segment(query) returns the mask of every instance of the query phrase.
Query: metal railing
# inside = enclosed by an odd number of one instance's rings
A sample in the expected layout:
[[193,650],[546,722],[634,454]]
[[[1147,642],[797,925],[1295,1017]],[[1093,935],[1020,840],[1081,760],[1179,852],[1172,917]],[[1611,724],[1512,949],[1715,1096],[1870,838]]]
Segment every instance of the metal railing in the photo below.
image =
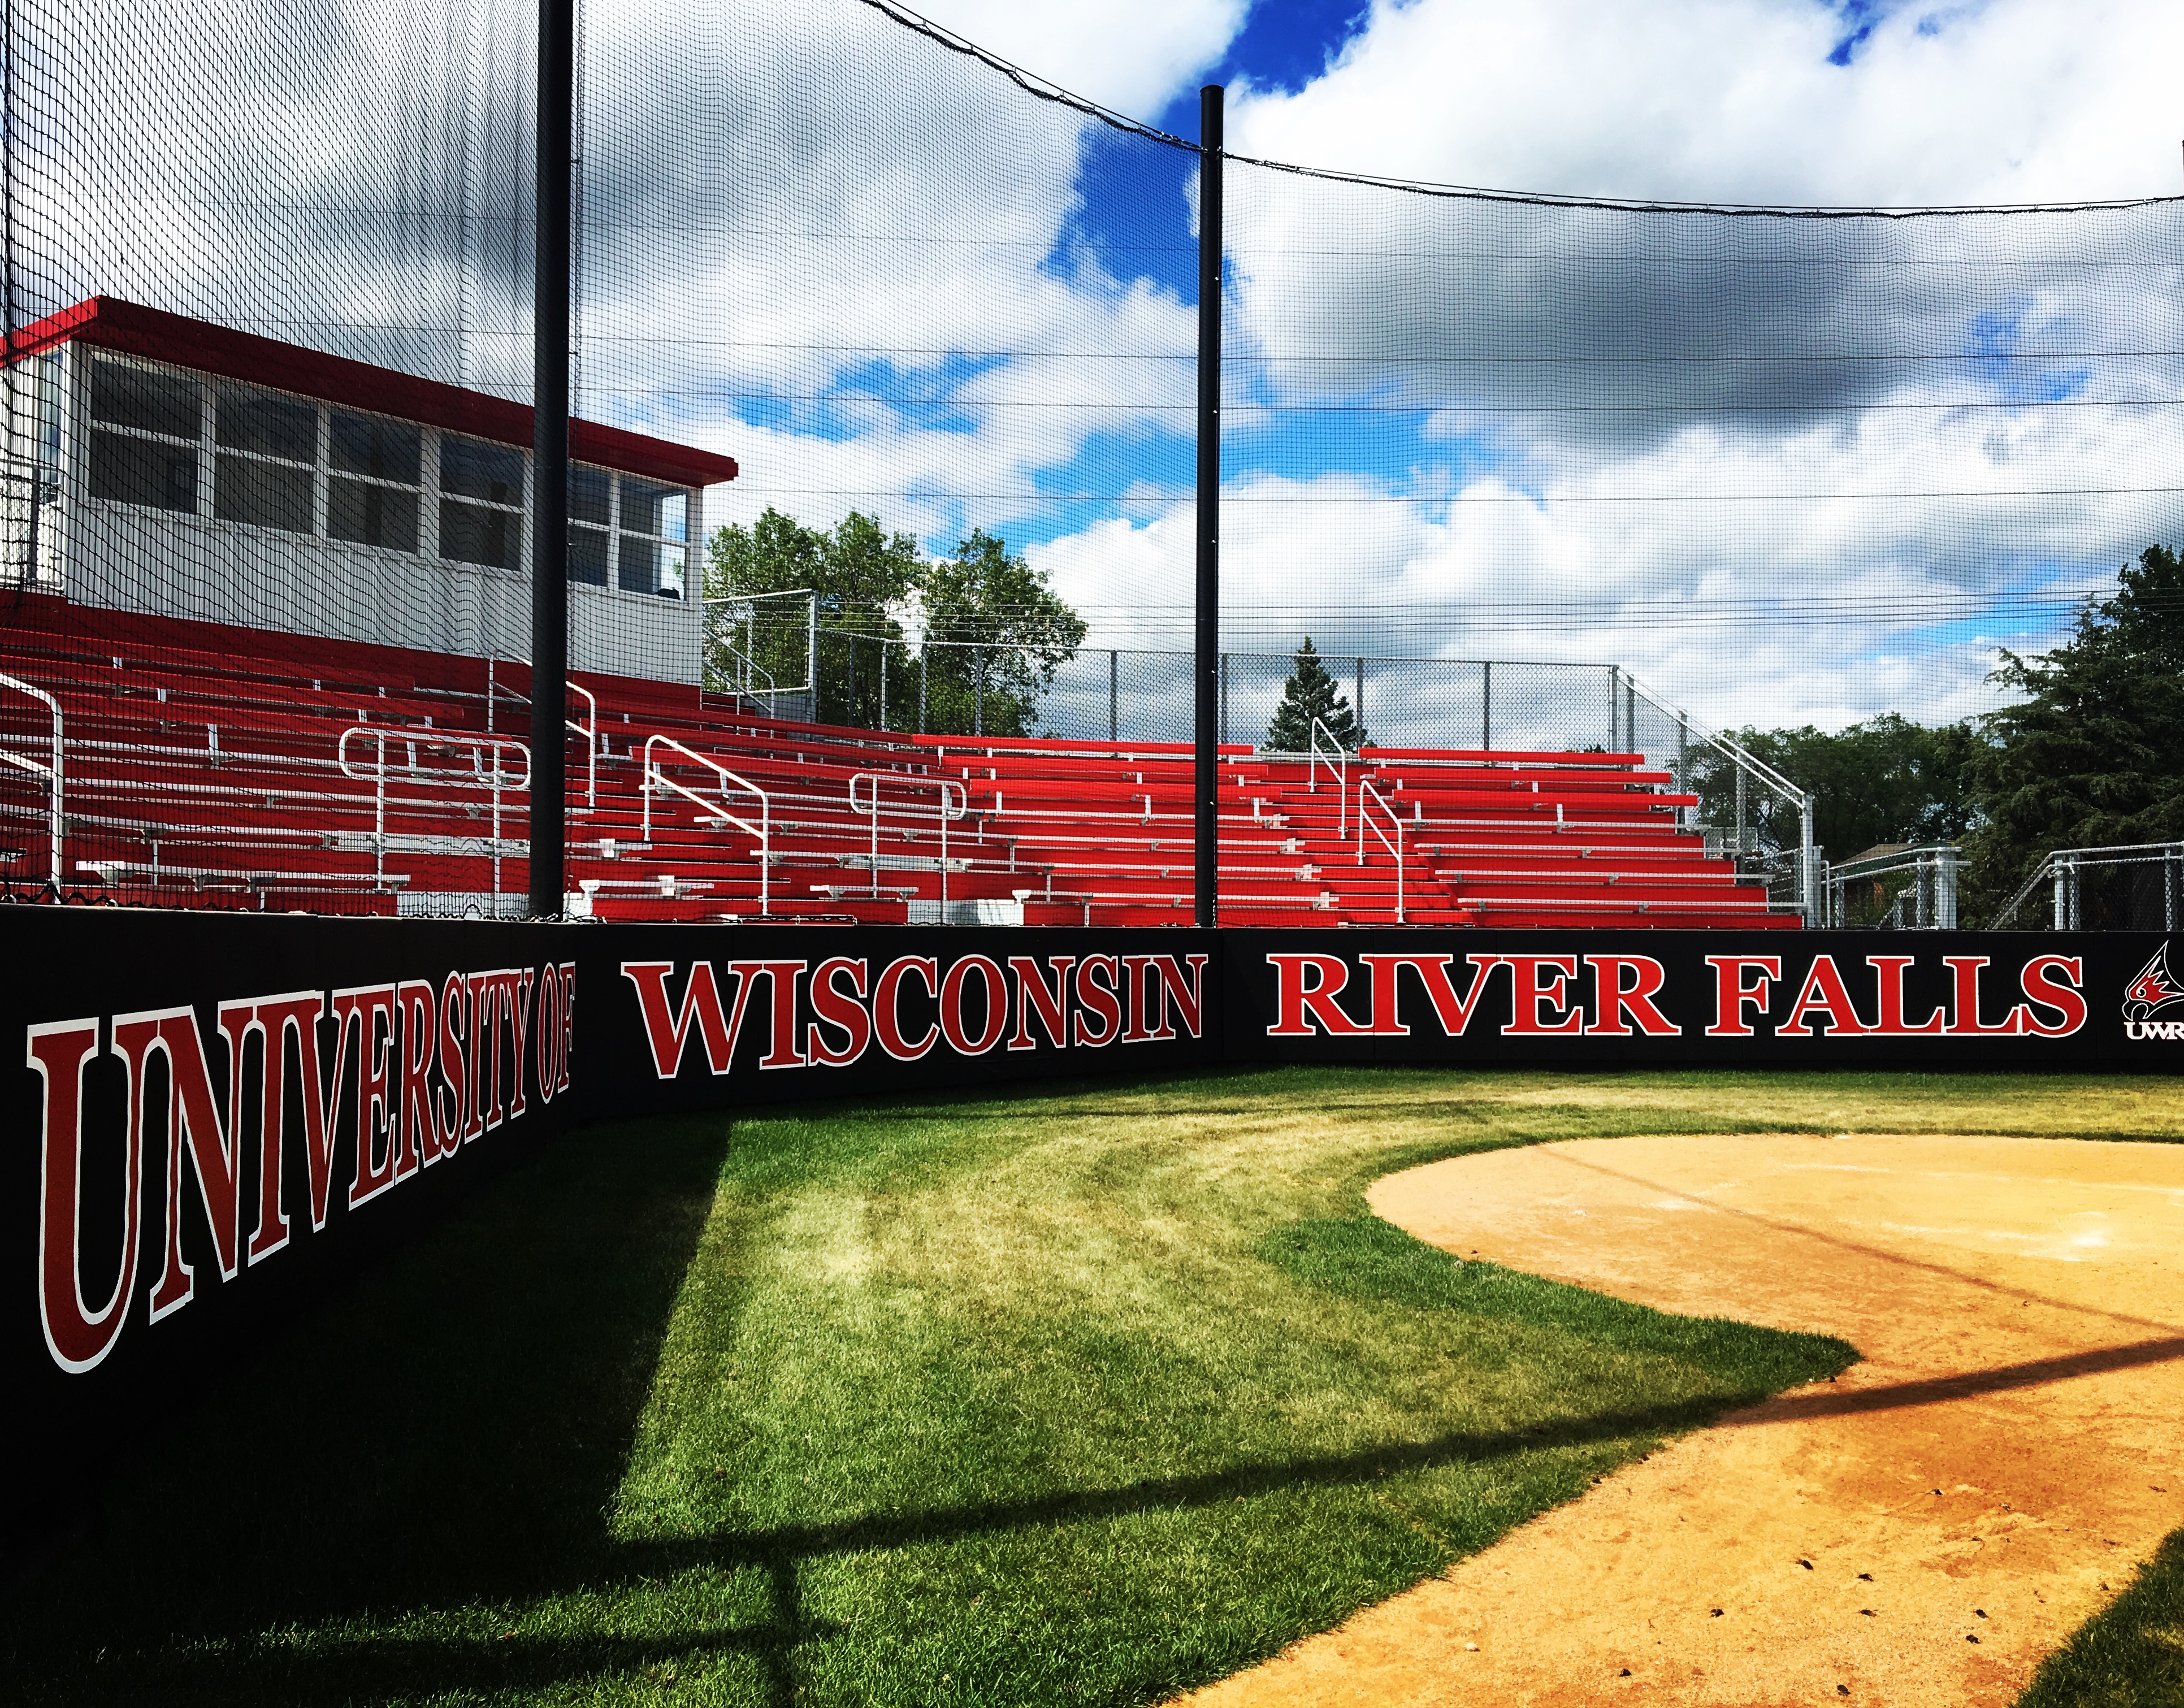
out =
[[[643,838],[649,846],[652,840],[652,799],[656,790],[673,793],[691,802],[712,816],[713,824],[731,824],[757,837],[761,917],[770,915],[771,798],[764,790],[725,766],[670,737],[656,733],[647,738],[643,753]],[[668,776],[654,756],[655,748],[669,748],[684,763],[700,766],[715,774],[724,801],[731,787],[757,798],[760,821],[755,826],[730,810],[720,801],[714,801]]]
[[1958,877],[1963,861],[1961,850],[1953,844],[1933,844],[1907,848],[1825,867],[1824,910],[1819,923],[1835,928],[1851,927],[1850,894],[1853,885],[1880,884],[1887,878],[1909,873],[1912,880],[1892,899],[1888,908],[1874,924],[1879,929],[1955,929],[1958,923]]
[[[1368,829],[1394,858],[1396,873],[1396,922],[1400,925],[1406,922],[1405,861],[1403,849],[1404,832],[1402,822],[1385,798],[1366,779],[1361,777],[1357,794],[1358,819],[1357,862],[1362,871],[1366,863],[1366,835]],[[1379,807],[1394,829],[1393,840],[1376,824],[1368,821],[1368,800]]]
[[55,697],[29,682],[8,674],[0,672],[0,688],[17,693],[43,704],[50,717],[50,759],[43,764],[25,756],[0,749],[0,761],[41,779],[48,794],[49,877],[57,893],[65,878],[63,864],[64,768],[64,719],[62,709]]
[[[503,892],[504,794],[510,791],[529,791],[532,760],[526,743],[506,736],[366,723],[349,726],[342,732],[337,743],[337,762],[343,774],[353,780],[375,782],[374,880],[382,886],[386,882],[387,748],[390,741],[406,746],[409,756],[401,773],[417,780],[437,780],[458,787],[476,787],[489,791],[492,803],[493,893]],[[420,765],[419,748],[468,751],[472,760],[470,772]],[[348,751],[352,737],[366,736],[376,743],[376,758],[369,771],[354,768]],[[518,754],[523,761],[521,778],[503,769],[500,754]],[[484,756],[493,754],[489,771]]]
[[[949,864],[949,824],[968,815],[968,792],[965,785],[946,778],[915,778],[899,773],[865,772],[854,774],[848,787],[850,810],[866,812],[870,824],[870,893],[876,898],[880,894],[878,840],[881,809],[879,786],[883,781],[914,789],[938,789],[938,800],[931,815],[909,812],[904,815],[922,820],[928,815],[937,821],[939,828],[939,865],[942,923],[947,921]],[[859,783],[868,785],[861,805],[859,798]]]
[[[1350,754],[1321,720],[1315,717],[1312,721],[1308,733],[1307,792],[1316,793],[1318,769],[1324,763],[1336,781],[1339,808],[1338,839],[1346,834],[1347,793],[1347,769]],[[1322,759],[1319,738],[1323,732],[1335,757],[1331,760]]]
[[[726,683],[725,691],[748,698],[765,698],[770,715],[778,715],[780,698],[791,696],[805,697],[807,716],[816,718],[816,651],[818,640],[817,595],[813,589],[792,589],[777,593],[709,597],[703,600],[705,638],[707,647],[725,654],[731,668],[721,673]],[[757,607],[762,601],[799,598],[805,601],[805,682],[790,687],[779,686],[772,672],[756,663],[758,621]],[[744,643],[739,647],[729,636],[739,627],[744,633]],[[765,677],[766,688],[756,688],[755,677]]]
[[[565,680],[566,690],[583,697],[590,709],[588,725],[565,718],[566,730],[586,737],[588,752],[586,806],[571,810],[589,813],[596,811],[597,774],[599,718],[597,698],[591,692],[572,680]],[[532,704],[530,698],[496,682],[497,660],[488,662],[488,729],[491,732],[494,707],[501,698],[527,708]]]
[[[2184,842],[2063,848],[2051,851],[1994,914],[1995,928],[2009,928],[2027,902],[2043,887],[2050,893],[2053,930],[2086,930],[2086,876],[2115,872],[2143,880],[2152,878],[2158,868],[2159,926],[2151,922],[2157,910],[2153,897],[2125,897],[2123,921],[2104,919],[2093,928],[2177,929],[2180,916],[2184,916]],[[2113,913],[2113,905],[2097,911]]]

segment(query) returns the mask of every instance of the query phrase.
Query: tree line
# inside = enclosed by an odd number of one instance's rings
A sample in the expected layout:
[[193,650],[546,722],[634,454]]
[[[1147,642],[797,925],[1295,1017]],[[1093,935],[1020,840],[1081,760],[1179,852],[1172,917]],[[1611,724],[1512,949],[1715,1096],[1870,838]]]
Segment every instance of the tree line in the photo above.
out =
[[[853,510],[831,531],[811,527],[769,507],[752,526],[725,526],[710,537],[705,583],[707,600],[753,601],[748,626],[709,625],[709,667],[724,677],[743,680],[731,647],[778,687],[803,684],[809,636],[805,601],[756,598],[798,591],[816,595],[817,636],[812,720],[867,728],[1011,736],[1034,734],[1040,698],[1087,633],[1084,621],[1003,538],[974,527],[949,557],[928,558],[911,533],[886,531],[876,518]],[[910,643],[904,620],[913,617],[922,630],[919,644]]]
[[[1984,715],[1935,726],[1886,714],[1832,733],[1806,726],[1730,732],[1749,751],[1816,796],[1814,834],[1827,859],[1839,863],[1878,844],[1958,843],[1967,860],[1961,903],[1968,920],[1986,917],[2053,849],[2184,840],[2184,555],[2156,544],[2120,570],[2117,593],[2081,605],[2067,642],[2033,659],[2004,650],[1992,680],[2023,693],[2019,702]],[[1704,822],[1725,826],[1735,819],[1733,767],[1720,762],[1701,765],[1693,781]],[[1796,825],[1768,822],[1786,809],[1752,793],[1747,819],[1778,846],[1796,842]]]

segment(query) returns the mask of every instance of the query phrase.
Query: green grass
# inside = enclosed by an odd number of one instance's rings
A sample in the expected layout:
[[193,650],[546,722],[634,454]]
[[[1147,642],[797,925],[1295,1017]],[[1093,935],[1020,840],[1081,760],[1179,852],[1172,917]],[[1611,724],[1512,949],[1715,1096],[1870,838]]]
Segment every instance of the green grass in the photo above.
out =
[[2069,1643],[2044,1662],[2020,1704],[2020,1708],[2171,1708],[2184,1702],[2184,1530],[2170,1535],[2110,1607],[2074,1635]]
[[1228,1673],[1419,1580],[1721,1409],[1844,1366],[1841,1342],[1672,1316],[1428,1249],[1365,1215],[1362,1187],[1396,1166],[1466,1151],[1591,1133],[1769,1128],[2179,1136],[2180,1114],[2146,1082],[1899,1076],[1594,1076],[1286,1070],[1124,1086],[598,1127],[566,1138],[349,1294],[186,1426],[150,1442],[91,1533],[10,1601],[0,1652],[13,1700],[129,1702],[1139,1703]]

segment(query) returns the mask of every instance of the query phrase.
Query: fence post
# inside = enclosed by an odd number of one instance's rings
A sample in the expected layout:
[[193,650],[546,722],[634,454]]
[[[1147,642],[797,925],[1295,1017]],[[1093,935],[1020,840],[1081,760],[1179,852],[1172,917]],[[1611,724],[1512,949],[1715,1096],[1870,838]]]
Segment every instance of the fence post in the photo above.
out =
[[[561,915],[565,901],[566,672],[568,665],[568,506],[572,297],[572,182],[577,77],[574,0],[541,0],[537,19],[532,374],[533,437],[532,463],[531,591],[532,732],[528,787],[528,910],[534,917]],[[499,829],[496,826],[496,896],[499,893]]]
[[974,735],[983,737],[983,711],[985,666],[984,650],[983,646],[973,646],[974,679]]
[[2176,926],[2177,876],[2178,852],[2173,849],[2164,850],[2163,860],[2164,918],[2164,931],[2173,932]]
[[1741,854],[1743,851],[1743,842],[1747,816],[1747,778],[1742,763],[1731,760],[1735,781],[1735,813],[1736,852]]
[[1610,752],[1619,750],[1618,742],[1618,722],[1622,673],[1619,665],[1610,665],[1609,698],[1610,725],[1607,746]]
[[1219,550],[1221,353],[1223,297],[1223,181],[1224,90],[1220,85],[1201,86],[1199,170],[1198,335],[1196,373],[1195,548],[1194,647],[1194,921],[1198,928],[1212,928],[1217,921],[1218,765],[1216,718],[1225,730],[1226,663],[1219,655]]
[[1801,852],[1800,904],[1808,922],[1814,915],[1816,903],[1817,852],[1814,842],[1814,817],[1815,797],[1808,793],[1803,795],[1801,805]]
[[888,728],[887,713],[889,643],[886,637],[883,637],[879,639],[880,657],[878,728],[883,732]]
[[2053,927],[2059,932],[2069,929],[2069,915],[2065,872],[2066,862],[2059,857],[2053,863]]
[[1355,673],[1353,688],[1353,717],[1355,726],[1362,730],[1364,726],[1362,698],[1362,680],[1364,659],[1361,656],[1355,659]]
[[1958,928],[1958,856],[1954,848],[1942,850],[1938,856],[1936,924],[1941,930],[1953,931]]
[[928,704],[927,687],[928,670],[929,643],[922,643],[919,654],[918,722],[918,732],[922,735],[928,732],[927,708]]
[[820,694],[816,661],[816,592],[809,597],[807,613],[807,681],[808,693],[807,720],[816,723],[820,720]]
[[1224,744],[1229,740],[1229,710],[1230,655],[1224,652],[1220,655],[1219,668],[1219,741]]
[[1118,743],[1117,651],[1110,649],[1110,743]]
[[1482,675],[1481,750],[1491,750],[1491,698],[1492,662],[1483,661]]

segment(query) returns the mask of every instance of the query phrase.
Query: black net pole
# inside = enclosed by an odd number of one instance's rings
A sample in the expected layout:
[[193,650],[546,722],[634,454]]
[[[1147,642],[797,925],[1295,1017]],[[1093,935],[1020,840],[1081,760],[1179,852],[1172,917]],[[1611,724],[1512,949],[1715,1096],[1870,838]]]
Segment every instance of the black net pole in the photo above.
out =
[[567,659],[568,402],[571,387],[571,167],[574,86],[573,0],[539,0],[533,370],[534,445],[532,499],[532,723],[529,907],[532,916],[559,915],[564,909],[566,823],[565,720]]
[[1222,169],[1223,87],[1212,84],[1201,88],[1199,303],[1197,403],[1195,766],[1195,915],[1196,926],[1211,928],[1217,921],[1219,654],[1218,506],[1219,503],[1222,285]]

